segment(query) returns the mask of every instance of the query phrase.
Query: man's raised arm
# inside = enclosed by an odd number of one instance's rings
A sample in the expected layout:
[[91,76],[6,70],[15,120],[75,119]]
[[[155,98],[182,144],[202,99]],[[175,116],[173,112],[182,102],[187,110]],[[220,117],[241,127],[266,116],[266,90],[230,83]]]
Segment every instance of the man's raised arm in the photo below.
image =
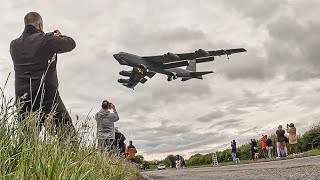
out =
[[61,35],[60,31],[56,31],[52,33],[48,33],[44,36],[46,36],[48,48],[50,48],[53,52],[54,53],[59,53],[57,54],[68,52],[73,50],[76,46],[76,44],[74,40],[70,37],[63,35]]

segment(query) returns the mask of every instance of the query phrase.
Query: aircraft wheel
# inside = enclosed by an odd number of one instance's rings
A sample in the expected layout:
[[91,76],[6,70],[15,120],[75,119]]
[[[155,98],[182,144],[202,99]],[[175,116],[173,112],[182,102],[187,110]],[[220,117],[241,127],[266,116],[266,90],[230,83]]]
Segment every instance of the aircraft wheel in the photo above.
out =
[[178,78],[175,74],[173,77],[174,80]]

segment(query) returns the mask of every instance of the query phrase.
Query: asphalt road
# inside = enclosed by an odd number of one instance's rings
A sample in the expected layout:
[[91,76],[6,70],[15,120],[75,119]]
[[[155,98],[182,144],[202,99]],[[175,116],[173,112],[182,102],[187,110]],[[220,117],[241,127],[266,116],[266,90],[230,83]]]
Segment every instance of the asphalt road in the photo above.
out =
[[165,180],[210,180],[214,179],[223,180],[231,179],[233,180],[238,179],[242,180],[259,179],[273,180],[274,179],[281,180],[279,179],[292,180],[320,180],[320,156],[313,156],[311,157],[307,157],[290,159],[273,161],[267,162],[256,163],[218,167],[197,168],[189,169],[170,169],[166,170],[156,171],[143,172],[142,175],[145,179],[153,180],[151,179],[158,180],[158,179]]

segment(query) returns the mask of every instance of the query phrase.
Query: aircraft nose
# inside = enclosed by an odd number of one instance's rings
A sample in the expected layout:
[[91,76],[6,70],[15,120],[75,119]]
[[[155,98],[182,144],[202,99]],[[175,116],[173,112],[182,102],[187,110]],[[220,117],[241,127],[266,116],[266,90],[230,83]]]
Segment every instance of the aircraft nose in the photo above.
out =
[[125,61],[125,57],[124,59],[121,55],[117,54],[114,54],[113,57],[122,65],[127,65],[128,64],[126,60]]
[[118,59],[118,54],[114,54],[113,56],[117,61]]

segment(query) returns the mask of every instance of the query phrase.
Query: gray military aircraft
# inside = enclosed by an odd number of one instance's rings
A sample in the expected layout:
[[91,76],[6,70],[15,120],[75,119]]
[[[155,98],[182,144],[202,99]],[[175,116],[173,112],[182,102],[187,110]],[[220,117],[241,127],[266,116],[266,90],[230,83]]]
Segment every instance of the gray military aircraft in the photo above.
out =
[[[197,50],[193,53],[188,53],[176,54],[169,52],[163,55],[153,56],[145,56],[143,57],[128,53],[122,52],[113,55],[116,60],[122,65],[133,67],[133,71],[122,71],[118,73],[123,76],[129,77],[129,79],[118,79],[118,82],[127,87],[133,89],[139,83],[144,84],[147,80],[146,76],[151,78],[157,73],[163,74],[167,76],[167,80],[172,81],[173,79],[182,78],[181,81],[186,81],[194,78],[199,79],[203,79],[202,75],[213,73],[212,71],[196,72],[196,64],[199,63],[214,61],[214,57],[217,56],[226,55],[229,60],[229,55],[236,53],[245,52],[247,51],[243,48],[236,49],[232,49],[211,51],[206,51],[202,49]],[[179,67],[187,66],[186,70]]]

